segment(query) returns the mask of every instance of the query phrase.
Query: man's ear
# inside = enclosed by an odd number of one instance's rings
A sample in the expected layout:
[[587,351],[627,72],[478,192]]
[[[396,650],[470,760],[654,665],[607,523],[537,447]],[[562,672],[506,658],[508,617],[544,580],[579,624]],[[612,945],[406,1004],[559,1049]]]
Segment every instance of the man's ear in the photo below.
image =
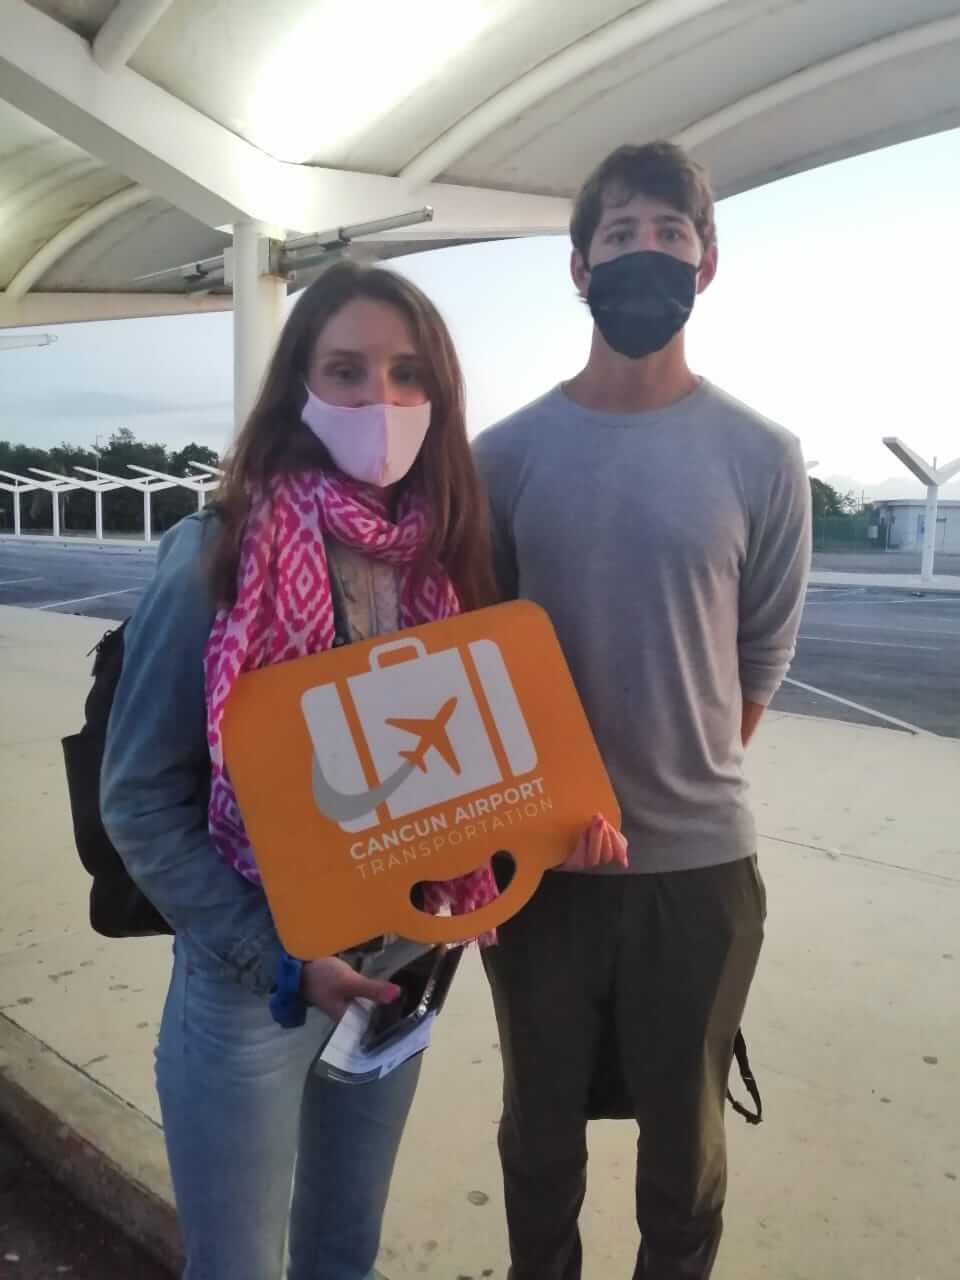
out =
[[712,282],[716,275],[718,267],[718,246],[715,240],[704,253],[699,270],[697,285],[697,293],[703,293]]
[[589,286],[590,276],[590,271],[580,251],[576,248],[572,250],[570,267],[571,277],[581,297],[586,298]]

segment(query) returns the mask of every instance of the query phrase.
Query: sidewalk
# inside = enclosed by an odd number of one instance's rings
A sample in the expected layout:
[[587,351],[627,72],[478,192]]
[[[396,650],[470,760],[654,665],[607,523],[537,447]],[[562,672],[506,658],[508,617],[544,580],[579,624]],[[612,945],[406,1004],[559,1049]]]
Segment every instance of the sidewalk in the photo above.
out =
[[960,594],[960,576],[936,574],[931,582],[925,583],[919,574],[891,574],[880,571],[869,573],[850,573],[828,570],[813,570],[808,581],[811,586],[832,587],[866,587],[878,589],[906,590],[934,594]]
[[[768,1117],[758,1130],[729,1117],[732,1168],[727,1236],[715,1280],[954,1280],[960,1272],[960,1140],[955,1122],[960,1083],[960,937],[960,848],[954,783],[960,772],[960,744],[846,724],[771,714],[749,753],[770,907],[768,938],[745,1026]],[[86,927],[86,878],[73,853],[57,739],[77,725],[88,682],[88,650],[108,624],[89,619],[0,608],[0,810],[5,872],[0,914],[0,1114],[11,1114],[49,1159],[64,1160],[75,1184],[158,1250],[171,1252],[172,1220],[152,1078],[152,1052],[169,965],[169,944],[163,940],[105,941]],[[476,957],[469,957],[425,1062],[423,1081],[397,1169],[380,1266],[389,1280],[504,1280],[505,1236],[495,1144],[500,1068],[490,1002]],[[587,1277],[629,1276],[635,1245],[631,1204],[634,1131],[626,1122],[591,1125],[590,1191],[583,1215]]]

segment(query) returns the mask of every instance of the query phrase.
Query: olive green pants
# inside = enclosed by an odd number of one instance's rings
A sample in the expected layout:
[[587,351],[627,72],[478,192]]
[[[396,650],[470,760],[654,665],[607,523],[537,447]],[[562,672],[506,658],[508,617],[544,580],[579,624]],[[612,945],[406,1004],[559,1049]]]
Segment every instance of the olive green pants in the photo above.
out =
[[726,1181],[724,1105],[733,1048],[762,943],[766,897],[754,857],[714,867],[657,875],[548,874],[531,902],[499,931],[499,944],[484,953],[499,1026],[504,1070],[504,1106],[499,1135],[514,1280],[579,1280],[582,1249],[577,1222],[586,1187],[586,1121],[596,1115],[632,1115],[639,1128],[635,1207],[641,1238],[634,1280],[706,1280],[712,1270],[720,1241]]

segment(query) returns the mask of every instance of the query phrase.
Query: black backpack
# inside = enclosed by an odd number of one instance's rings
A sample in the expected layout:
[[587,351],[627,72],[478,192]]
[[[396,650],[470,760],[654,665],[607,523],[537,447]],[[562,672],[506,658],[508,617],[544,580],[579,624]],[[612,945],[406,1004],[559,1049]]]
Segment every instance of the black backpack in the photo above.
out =
[[80,732],[64,738],[62,742],[76,847],[84,867],[93,879],[90,895],[90,921],[94,930],[104,936],[114,938],[172,934],[171,927],[133,882],[103,825],[100,808],[100,779],[108,721],[123,663],[125,621],[120,626],[106,633],[94,650],[93,686],[85,702],[85,722]]

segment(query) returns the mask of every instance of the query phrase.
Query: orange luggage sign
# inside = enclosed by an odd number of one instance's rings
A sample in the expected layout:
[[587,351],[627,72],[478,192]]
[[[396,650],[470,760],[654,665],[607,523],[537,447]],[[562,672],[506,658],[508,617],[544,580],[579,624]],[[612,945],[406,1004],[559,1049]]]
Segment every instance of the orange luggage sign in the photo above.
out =
[[[529,900],[547,869],[564,861],[594,812],[619,824],[619,809],[551,623],[542,609],[517,601],[243,674],[228,702],[223,723],[224,755],[280,937],[289,952],[304,959],[338,952],[388,932],[433,944],[469,939],[504,922]],[[451,879],[477,869],[498,850],[513,855],[514,879],[494,903],[464,916],[431,916],[414,905],[410,893],[419,882]]]

